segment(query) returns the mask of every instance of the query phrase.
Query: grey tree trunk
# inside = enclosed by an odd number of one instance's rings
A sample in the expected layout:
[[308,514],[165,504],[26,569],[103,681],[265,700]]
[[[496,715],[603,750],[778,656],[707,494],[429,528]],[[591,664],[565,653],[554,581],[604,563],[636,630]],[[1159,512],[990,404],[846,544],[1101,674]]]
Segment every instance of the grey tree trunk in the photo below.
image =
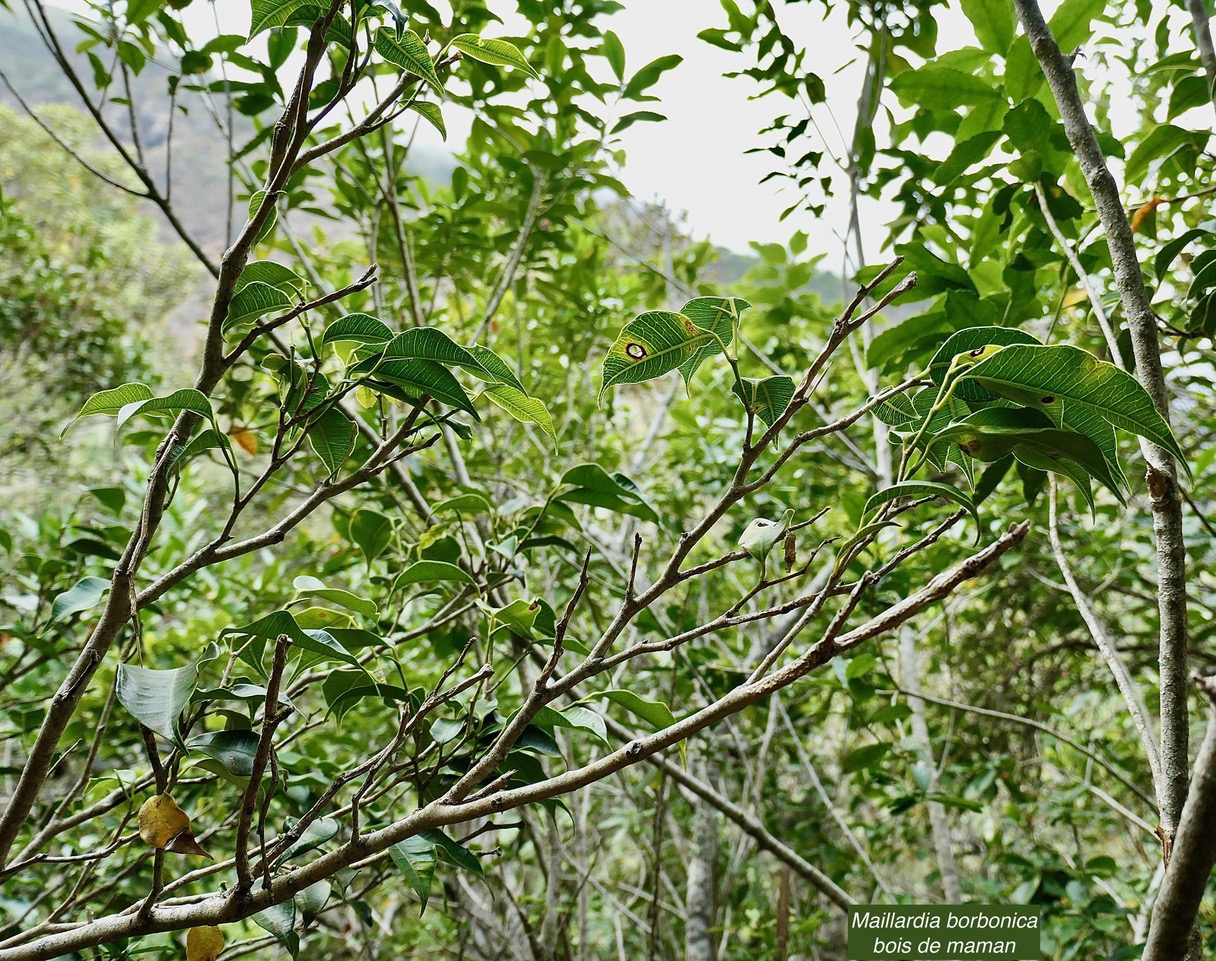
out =
[[718,850],[718,831],[717,812],[706,802],[698,797],[694,805],[693,850],[688,869],[686,899],[685,954],[686,961],[715,961],[716,953],[713,936],[715,893],[715,873]]

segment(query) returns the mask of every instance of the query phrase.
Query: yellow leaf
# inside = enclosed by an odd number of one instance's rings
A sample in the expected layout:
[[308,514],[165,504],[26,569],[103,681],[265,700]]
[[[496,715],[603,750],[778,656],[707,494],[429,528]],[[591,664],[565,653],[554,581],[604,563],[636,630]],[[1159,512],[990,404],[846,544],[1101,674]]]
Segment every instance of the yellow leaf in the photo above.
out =
[[242,450],[251,455],[255,455],[258,451],[258,442],[256,437],[248,428],[234,425],[229,429],[229,434]]
[[1131,219],[1130,226],[1133,233],[1137,231],[1143,222],[1160,204],[1164,202],[1164,198],[1159,196],[1155,196],[1135,210]]
[[190,819],[170,795],[157,795],[150,798],[141,806],[138,816],[139,835],[150,847],[181,853],[197,854],[210,858],[209,854],[199,846],[192,833]]
[[186,940],[187,957],[188,961],[215,961],[222,952],[225,946],[225,940],[219,927],[213,926],[202,926],[189,929]]

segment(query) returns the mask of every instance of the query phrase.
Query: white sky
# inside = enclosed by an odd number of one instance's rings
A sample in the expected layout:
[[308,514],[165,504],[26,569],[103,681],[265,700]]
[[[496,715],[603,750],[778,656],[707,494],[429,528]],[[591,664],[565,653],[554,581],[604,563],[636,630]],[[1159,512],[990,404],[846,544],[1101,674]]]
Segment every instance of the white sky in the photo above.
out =
[[[786,242],[796,229],[810,235],[810,252],[831,254],[830,266],[839,256],[849,208],[843,191],[830,202],[821,219],[800,211],[781,223],[780,214],[796,197],[782,188],[783,177],[759,186],[760,179],[781,162],[769,153],[745,154],[765,141],[758,134],[777,114],[799,115],[800,107],[777,95],[751,100],[761,87],[746,77],[728,79],[722,74],[749,66],[749,53],[733,54],[696,38],[701,29],[726,26],[726,15],[716,0],[623,0],[625,9],[601,22],[620,36],[627,55],[626,76],[660,56],[678,52],[685,62],[665,74],[651,92],[660,98],[659,103],[625,104],[624,112],[643,108],[667,115],[667,121],[635,124],[618,136],[628,158],[620,178],[638,200],[664,200],[673,211],[687,214],[686,225],[695,235],[736,250],[746,250],[749,240]],[[821,4],[803,3],[781,7],[781,25],[796,43],[809,46],[809,67],[825,81],[828,102],[815,110],[830,155],[843,156],[845,139],[851,136],[863,64],[845,21],[842,3],[825,20]],[[969,23],[957,10],[939,14],[939,35],[942,50],[973,42]],[[243,34],[249,27],[249,0],[214,0],[222,31]],[[895,208],[863,201],[862,228],[870,256],[876,255],[882,226]],[[520,34],[528,28],[525,20],[506,13],[514,4],[490,1],[490,7],[503,16],[504,25],[490,25],[483,31],[487,36]],[[194,3],[184,12],[195,36],[212,30],[210,4]],[[457,147],[467,133],[471,118],[445,109],[449,148]],[[421,123],[417,142],[440,146],[439,135]],[[843,176],[834,180],[843,189]]]
[[[676,213],[686,212],[686,223],[693,233],[735,250],[746,250],[749,241],[784,242],[799,228],[808,234],[810,251],[830,255],[825,267],[838,268],[848,211],[842,174],[834,178],[838,191],[820,218],[802,210],[780,223],[780,213],[796,199],[781,177],[760,185],[761,178],[781,163],[769,153],[744,153],[766,141],[758,133],[779,113],[799,117],[802,106],[776,95],[752,101],[760,86],[745,77],[728,79],[722,74],[749,66],[749,53],[732,54],[695,37],[704,28],[726,26],[726,17],[717,0],[623,0],[625,9],[601,22],[620,36],[627,55],[626,76],[657,57],[678,52],[685,62],[665,74],[652,90],[660,102],[625,105],[625,111],[650,108],[668,116],[663,123],[637,123],[619,135],[628,160],[619,177],[638,200],[664,200]],[[851,137],[864,62],[845,21],[844,4],[833,4],[833,12],[825,18],[822,3],[778,4],[782,27],[798,46],[808,47],[808,66],[826,82],[827,103],[816,107],[814,119],[825,142],[825,165],[831,166],[830,155],[843,156],[846,139]],[[876,258],[895,206],[863,199],[860,213],[868,260]],[[970,26],[956,4],[937,8],[940,50],[976,44]],[[212,0],[222,32],[246,33],[249,22],[249,0]],[[482,31],[488,36],[526,32],[527,22],[507,12],[515,6],[508,0],[489,3],[506,21]],[[195,38],[214,31],[211,3],[195,2],[183,12]],[[447,108],[448,148],[458,149],[467,133],[471,118]],[[420,142],[441,146],[438,133],[423,122],[417,135]],[[82,0],[66,0],[64,5],[81,11]],[[1045,13],[1058,3],[1045,0]]]

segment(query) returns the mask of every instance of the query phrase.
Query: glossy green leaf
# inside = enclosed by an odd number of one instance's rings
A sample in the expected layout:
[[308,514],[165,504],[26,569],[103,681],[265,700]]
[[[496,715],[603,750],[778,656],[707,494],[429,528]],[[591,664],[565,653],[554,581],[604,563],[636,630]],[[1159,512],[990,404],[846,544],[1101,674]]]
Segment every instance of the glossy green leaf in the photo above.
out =
[[483,38],[467,32],[450,40],[450,46],[462,52],[466,56],[486,64],[515,67],[524,71],[534,78],[539,76],[517,48],[512,44],[501,39]]
[[446,367],[436,361],[425,359],[387,360],[379,364],[367,385],[373,389],[388,392],[385,387],[400,387],[408,400],[418,400],[424,395],[449,406],[469,413],[476,419],[480,419],[466,391]]
[[437,104],[428,101],[412,100],[408,108],[418,114],[430,123],[440,134],[442,140],[446,142],[446,128],[441,109]]
[[752,305],[741,298],[700,297],[689,301],[682,307],[680,313],[699,328],[713,333],[716,337],[700,346],[690,358],[679,365],[678,369],[686,384],[690,384],[692,378],[706,358],[722,352],[722,346],[731,344],[741,313]]
[[554,501],[584,504],[638,517],[658,523],[659,517],[634,482],[621,473],[609,474],[596,464],[585,464],[570,469],[563,475],[560,484],[572,488],[556,496]]
[[556,443],[557,436],[549,413],[543,402],[535,398],[530,397],[509,384],[494,384],[487,387],[482,394],[517,420],[524,423],[535,423]]
[[201,755],[204,759],[199,765],[241,787],[247,785],[254,771],[259,735],[251,730],[224,730],[203,733],[190,738],[186,746],[191,755]]
[[966,494],[946,484],[928,481],[903,481],[895,484],[874,494],[867,500],[862,514],[863,520],[874,516],[883,505],[899,499],[917,499],[927,497],[940,497],[962,506],[979,525],[979,517],[972,499]]
[[424,583],[448,581],[472,585],[476,583],[469,574],[457,565],[437,560],[420,560],[411,565],[400,576],[396,581],[397,586],[401,587],[416,583]]
[[357,430],[354,423],[338,408],[330,407],[307,427],[307,439],[312,449],[325,465],[331,478],[337,474],[342,465],[354,450]]
[[[992,345],[1001,346],[1019,344],[1037,345],[1041,343],[1036,338],[1016,328],[992,327],[966,328],[950,336],[937,351],[930,362],[929,375],[934,384],[940,387],[945,381],[947,374],[958,355],[979,351],[983,348]],[[992,400],[995,395],[975,383],[965,382],[956,386],[956,394],[962,399],[968,401]],[[978,363],[979,357],[963,358],[966,363]]]
[[64,428],[60,435],[64,435],[73,422],[81,418],[98,414],[115,415],[125,407],[136,403],[152,399],[154,395],[146,385],[139,383],[128,383],[121,386],[100,391],[90,397],[71,421]]
[[291,296],[279,287],[258,281],[252,281],[241,287],[232,298],[224,324],[225,331],[251,324],[259,318],[268,313],[283,313],[292,309],[295,305]]
[[684,314],[662,309],[643,313],[624,327],[606,355],[603,365],[603,376],[599,399],[610,389],[621,384],[635,384],[656,378],[672,370],[680,369],[687,383],[686,369],[694,370],[708,353],[720,352],[726,341],[720,339],[720,334],[700,327]]
[[421,38],[412,30],[404,30],[399,38],[392,28],[380,27],[375,35],[375,49],[385,60],[419,77],[437,90],[442,90],[432,59]]
[[337,343],[346,342],[379,347],[389,342],[393,336],[391,329],[380,320],[366,313],[351,313],[331,323],[324,332],[321,341],[323,347]]
[[260,660],[267,641],[275,642],[281,634],[290,638],[294,646],[326,660],[334,660],[349,664],[363,670],[358,660],[337,641],[329,632],[322,630],[306,630],[300,627],[292,613],[285,610],[277,610],[248,625],[224,629],[222,635],[234,634],[252,637],[259,641],[253,651],[255,662]]
[[93,576],[86,576],[69,589],[57,595],[52,602],[50,622],[61,621],[76,613],[80,613],[91,609],[97,605],[110,587],[110,581],[104,578]]
[[116,681],[116,697],[126,710],[148,728],[170,741],[176,741],[178,737],[177,727],[179,716],[189,704],[195,688],[201,665],[218,656],[218,649],[213,643],[206,650],[198,662],[179,668],[163,670],[150,669],[138,665],[121,663],[117,666]]
[[447,366],[457,366],[471,371],[483,377],[493,377],[492,373],[470,352],[457,344],[446,334],[434,327],[419,327],[408,329],[396,335],[385,347],[383,355],[385,361],[412,360],[419,359],[432,361]]
[[664,729],[674,724],[676,719],[669,707],[661,702],[644,698],[631,691],[618,689],[601,691],[591,695],[587,699],[604,699],[616,704],[629,713],[645,722],[655,729]]
[[429,898],[437,863],[436,847],[435,843],[422,836],[414,836],[391,846],[389,851],[392,861],[405,877],[407,882],[419,897],[421,904],[420,914],[425,911]]
[[[1189,471],[1180,448],[1168,425],[1155,408],[1149,395],[1131,375],[1112,364],[1099,360],[1084,350],[1069,345],[1033,346],[1016,345],[1003,348],[964,373],[964,377],[1001,396],[1017,402],[1042,409],[1059,425],[1069,426],[1093,438],[1087,427],[1091,420],[1100,418],[1114,427],[1132,432],[1169,451]],[[1061,418],[1051,417],[1057,407],[1063,411]]]
[[766,426],[771,426],[789,405],[795,391],[794,379],[786,375],[775,375],[762,379],[741,379],[742,391],[738,382],[732,388],[733,393],[742,401],[745,407],[758,417]]
[[325,599],[362,615],[373,617],[377,614],[378,608],[375,602],[342,589],[327,587],[323,581],[310,575],[301,575],[294,579],[293,586],[298,596],[308,595]]

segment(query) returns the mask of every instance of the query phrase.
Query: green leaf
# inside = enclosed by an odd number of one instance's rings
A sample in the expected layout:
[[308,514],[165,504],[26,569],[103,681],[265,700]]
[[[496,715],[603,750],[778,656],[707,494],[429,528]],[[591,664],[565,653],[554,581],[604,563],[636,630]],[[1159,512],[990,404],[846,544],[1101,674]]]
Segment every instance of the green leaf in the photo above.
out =
[[863,522],[875,514],[878,508],[892,501],[903,498],[913,499],[925,497],[942,497],[963,507],[979,525],[979,517],[972,499],[964,493],[946,484],[927,481],[903,481],[876,493],[868,499],[862,513]]
[[978,76],[947,67],[928,65],[915,70],[906,71],[895,76],[890,83],[890,88],[904,105],[933,110],[954,110],[961,106],[974,105],[999,96],[998,91]]
[[308,595],[324,599],[368,617],[374,617],[379,612],[375,602],[342,589],[328,587],[318,578],[308,575],[301,575],[294,579],[293,586],[298,596]]
[[457,366],[471,371],[480,376],[493,378],[493,374],[469,351],[458,345],[446,334],[434,327],[420,327],[408,329],[396,335],[385,347],[383,357],[385,361],[410,360],[420,359],[432,361],[447,366]]
[[[477,360],[483,370],[489,373],[494,381],[506,384],[527,395],[528,393],[510,365],[491,349],[478,344],[474,344],[468,348],[469,353]],[[479,374],[478,370],[469,368],[475,374]]]
[[89,610],[96,606],[110,587],[110,580],[95,576],[85,576],[71,588],[57,595],[52,602],[50,619],[52,623],[63,620],[73,614]]
[[299,294],[307,286],[304,280],[287,267],[272,261],[261,260],[248,263],[237,280],[235,290],[239,291],[254,281]]
[[651,96],[645,96],[643,92],[655,84],[663,73],[678,66],[684,59],[678,55],[672,54],[657,58],[638,70],[625,86],[622,94],[623,98],[637,101],[658,99]]
[[472,59],[488,64],[514,67],[523,70],[533,77],[540,77],[537,73],[514,45],[501,39],[483,38],[471,33],[466,33],[451,39],[450,45]]
[[574,488],[555,497],[554,501],[580,503],[638,517],[658,524],[659,516],[645,499],[642,493],[634,482],[621,473],[609,474],[597,464],[583,464],[570,469],[563,476],[560,483]]
[[408,107],[428,121],[441,135],[441,139],[446,143],[446,128],[441,109],[437,104],[427,101],[414,100],[409,103]]
[[1015,15],[1012,0],[961,0],[962,11],[971,22],[975,30],[977,38],[986,51],[1003,56],[1008,51],[1014,35]]
[[715,338],[697,349],[695,354],[678,367],[687,387],[703,360],[722,351],[723,346],[731,343],[742,312],[752,305],[740,298],[701,297],[688,301],[681,309],[681,314],[702,330],[713,333]]
[[412,30],[404,30],[399,38],[391,28],[380,26],[375,35],[375,49],[385,60],[419,77],[438,91],[442,90],[432,59],[421,38]]
[[1130,183],[1140,182],[1154,162],[1164,161],[1189,145],[1199,151],[1209,138],[1210,133],[1206,131],[1189,131],[1172,124],[1159,124],[1140,142],[1128,157],[1125,166],[1125,180]]
[[[324,817],[311,822],[291,846],[276,858],[276,863],[285,862],[316,849],[330,840],[337,835],[340,828],[339,822],[332,818]],[[294,827],[297,821],[289,817],[285,822],[288,829]]]
[[252,0],[252,11],[251,24],[248,36],[250,39],[265,30],[274,27],[282,26],[298,8],[311,5],[315,0]]
[[[1016,328],[992,327],[974,327],[959,331],[948,338],[933,356],[929,366],[930,378],[938,388],[945,382],[946,376],[956,356],[992,345],[1041,344],[1036,338]],[[956,395],[967,401],[991,400],[994,395],[973,383],[961,383],[956,388]]]
[[351,342],[364,345],[381,346],[391,341],[393,334],[390,328],[380,320],[366,313],[352,313],[336,320],[326,328],[321,340],[322,347],[341,342]]
[[254,922],[273,936],[288,952],[294,961],[299,955],[299,934],[294,931],[296,915],[296,906],[293,897],[256,913],[252,917]]
[[446,367],[435,361],[424,359],[407,360],[386,360],[379,364],[367,384],[370,388],[392,395],[392,388],[400,388],[404,399],[416,401],[425,395],[450,407],[466,411],[476,419],[480,419],[466,391]]
[[[271,200],[268,214],[255,239],[255,243],[263,240],[274,230],[278,215],[277,208]],[[248,213],[251,220],[261,208],[266,196],[266,190],[257,190],[251,194],[248,209]]]
[[603,47],[602,51],[619,83],[623,81],[626,62],[626,54],[623,44],[615,32],[608,30],[603,33]]
[[643,313],[624,327],[607,353],[603,365],[603,376],[599,401],[609,389],[620,384],[636,384],[655,378],[679,368],[686,381],[707,354],[720,352],[727,340],[720,340],[720,334],[699,326],[685,314],[664,310],[656,310]]
[[98,414],[114,415],[129,405],[154,398],[153,392],[145,385],[140,383],[128,383],[117,387],[99,391],[90,397],[71,421],[62,429],[61,438],[71,426],[77,419]]
[[389,852],[392,860],[419,897],[421,904],[420,915],[424,912],[428,902],[437,863],[435,843],[422,836],[414,836],[391,846]]
[[198,662],[179,668],[164,670],[149,669],[137,665],[120,663],[117,668],[116,681],[116,697],[123,707],[146,727],[170,741],[178,741],[177,725],[180,714],[189,704],[196,685],[201,665],[218,656],[218,648],[211,643]]
[[251,730],[224,730],[204,733],[191,738],[185,745],[190,753],[202,755],[205,760],[198,762],[200,766],[241,787],[247,786],[254,770],[256,753],[260,737]]
[[646,699],[628,690],[615,689],[594,693],[584,700],[602,698],[616,704],[632,715],[639,718],[657,730],[672,726],[676,720],[670,708],[662,702]]
[[1051,17],[1048,24],[1059,48],[1066,55],[1071,54],[1087,42],[1093,34],[1092,21],[1102,15],[1106,8],[1106,0],[1064,0]]
[[361,670],[365,670],[357,659],[338,642],[329,632],[322,630],[305,630],[300,627],[292,613],[285,610],[277,610],[248,625],[224,629],[221,636],[232,634],[247,636],[257,639],[263,643],[256,645],[252,652],[254,663],[260,662],[266,640],[276,641],[281,634],[290,638],[294,646],[326,660],[334,660],[349,664]]
[[441,851],[456,865],[470,871],[480,877],[484,877],[484,872],[478,858],[468,849],[450,838],[442,830],[434,829],[422,832],[419,836],[433,843],[437,849]]
[[1132,432],[1169,451],[1182,465],[1189,477],[1191,471],[1168,425],[1155,408],[1149,395],[1131,375],[1112,364],[1099,360],[1084,350],[1069,345],[1033,346],[1012,345],[1001,349],[965,372],[964,377],[1001,396],[1043,410],[1056,424],[1068,427],[1088,436],[1105,449],[1100,432],[1102,420],[1114,427]]
[[845,755],[841,763],[841,773],[847,774],[856,772],[874,767],[890,751],[890,745],[886,743],[879,743],[864,746],[856,749]]
[[487,387],[483,392],[486,397],[517,420],[526,423],[535,423],[556,443],[557,437],[550,415],[544,403],[507,384],[494,384]]
[[966,453],[982,461],[997,461],[1010,455],[1019,456],[1027,451],[1035,452],[1033,467],[1059,470],[1074,477],[1074,471],[1044,465],[1058,464],[1063,460],[1072,462],[1112,491],[1123,504],[1126,482],[1116,463],[1114,471],[1100,447],[1090,438],[1078,432],[1059,428],[1042,412],[1034,408],[990,407],[977,411],[937,432],[936,439],[957,443]]
[[903,358],[908,351],[931,342],[940,335],[951,330],[951,324],[943,312],[938,310],[911,317],[880,332],[871,341],[866,351],[866,364],[868,368],[882,369],[890,362]]
[[356,435],[356,426],[339,408],[331,407],[307,427],[307,439],[313,450],[326,466],[331,477],[337,474],[342,465],[354,450]]
[[577,705],[559,710],[544,705],[534,718],[532,724],[551,732],[557,727],[587,731],[593,734],[604,744],[608,744],[607,731],[604,719],[599,713],[582,706]]
[[395,582],[399,588],[410,584],[448,581],[472,585],[476,583],[471,575],[455,564],[436,560],[419,560],[406,569]]
[[163,413],[176,414],[187,411],[208,419],[214,417],[209,399],[197,389],[184,387],[167,395],[129,404],[118,412],[116,426],[120,427],[133,417],[140,415]]
[[765,425],[771,426],[791,402],[795,389],[794,379],[786,375],[775,375],[762,379],[741,379],[742,391],[738,382],[731,389],[748,410],[760,418]]
[[369,564],[381,555],[388,545],[392,535],[393,527],[391,519],[377,511],[369,508],[360,508],[352,515],[349,526],[350,539],[354,541]]
[[264,314],[290,311],[295,305],[291,297],[278,287],[258,281],[253,281],[240,288],[233,297],[223,326],[226,331],[252,323]]

